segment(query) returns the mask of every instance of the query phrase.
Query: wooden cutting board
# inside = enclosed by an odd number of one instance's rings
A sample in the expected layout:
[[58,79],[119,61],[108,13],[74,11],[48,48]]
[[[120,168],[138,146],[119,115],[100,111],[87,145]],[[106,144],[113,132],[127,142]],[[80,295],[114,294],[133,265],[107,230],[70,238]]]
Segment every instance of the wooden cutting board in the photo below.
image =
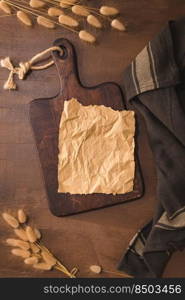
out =
[[29,111],[31,124],[32,126],[40,159],[44,180],[49,202],[49,206],[52,213],[57,216],[63,216],[82,212],[100,208],[136,199],[142,196],[143,192],[143,184],[137,156],[135,153],[136,165],[136,170],[134,182],[134,190],[126,194],[118,194],[120,195],[93,193],[95,194],[81,195],[77,194],[73,195],[66,193],[58,193],[57,169],[58,165],[58,140],[59,126],[61,115],[63,108],[64,101],[72,98],[76,98],[84,105],[88,105],[92,104],[99,105],[104,105],[112,108],[116,110],[121,110],[125,109],[121,89],[116,83],[104,83],[94,87],[84,87],[80,82],[77,69],[75,50],[68,40],[64,39],[59,39],[53,44],[62,47],[62,54],[56,51],[52,53],[58,72],[60,78],[61,88],[58,98],[38,99],[31,102]]

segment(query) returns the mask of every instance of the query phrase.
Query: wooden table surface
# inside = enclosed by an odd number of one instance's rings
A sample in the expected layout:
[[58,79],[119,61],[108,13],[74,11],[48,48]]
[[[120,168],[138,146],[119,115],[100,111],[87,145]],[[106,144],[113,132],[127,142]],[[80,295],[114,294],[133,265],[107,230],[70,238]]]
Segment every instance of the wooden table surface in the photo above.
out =
[[[90,277],[95,276],[89,270],[89,266],[93,264],[101,265],[106,270],[115,271],[117,263],[135,232],[152,217],[156,199],[155,192],[156,184],[155,169],[152,155],[149,147],[144,123],[139,116],[139,153],[145,184],[145,195],[139,200],[99,210],[63,218],[58,218],[52,215],[49,210],[39,161],[28,117],[28,104],[34,98],[55,96],[60,88],[55,65],[47,70],[31,73],[26,80],[18,82],[19,90],[12,92],[2,90],[3,84],[8,75],[7,69],[0,69],[0,211],[14,211],[19,208],[24,208],[32,221],[30,221],[42,230],[44,243],[70,268],[74,266],[80,267],[78,277]],[[90,46],[80,41],[76,35],[61,28],[50,30],[36,26],[32,29],[26,27],[18,22],[15,16],[0,18],[0,58],[10,56],[15,63],[27,60],[37,53],[51,46],[54,40],[61,37],[66,37],[73,43],[77,51],[80,76],[82,83],[87,86],[95,85],[105,81],[114,81],[123,86],[122,74],[125,68],[150,39],[165,25],[167,21],[185,15],[185,2],[181,0],[128,0],[106,1],[94,0],[93,4],[106,3],[117,6],[123,14],[124,19],[128,24],[128,32],[120,33],[113,30],[107,30],[103,33],[98,33],[99,46]],[[39,272],[27,266],[18,258],[10,254],[10,249],[5,243],[5,239],[12,236],[12,231],[0,218],[0,277],[63,277],[63,274],[57,271],[51,271]],[[185,277],[185,252],[178,252],[173,256],[164,273],[164,277]],[[109,273],[102,273],[99,277],[120,277]]]

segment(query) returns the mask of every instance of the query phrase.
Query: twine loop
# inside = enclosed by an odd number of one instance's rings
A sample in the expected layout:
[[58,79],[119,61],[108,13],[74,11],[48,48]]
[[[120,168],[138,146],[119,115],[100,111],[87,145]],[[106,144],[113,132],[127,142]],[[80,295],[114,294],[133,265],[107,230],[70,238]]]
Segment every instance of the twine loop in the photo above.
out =
[[20,80],[23,80],[30,69],[31,70],[42,70],[47,68],[54,64],[54,61],[52,60],[47,63],[43,65],[33,65],[38,62],[38,60],[42,58],[47,54],[52,51],[60,51],[61,53],[61,48],[57,46],[53,46],[35,55],[33,58],[26,62],[20,62],[18,67],[14,67],[10,59],[10,57],[7,57],[1,60],[0,63],[1,67],[7,68],[10,72],[8,78],[3,87],[4,87],[5,90],[15,90],[17,87],[16,83],[14,81],[14,74],[16,74]]
[[20,62],[19,64],[19,68],[17,68],[18,70],[17,69],[18,73],[18,78],[22,80],[23,80],[28,71],[30,70],[32,65],[31,64],[29,61],[27,62]]

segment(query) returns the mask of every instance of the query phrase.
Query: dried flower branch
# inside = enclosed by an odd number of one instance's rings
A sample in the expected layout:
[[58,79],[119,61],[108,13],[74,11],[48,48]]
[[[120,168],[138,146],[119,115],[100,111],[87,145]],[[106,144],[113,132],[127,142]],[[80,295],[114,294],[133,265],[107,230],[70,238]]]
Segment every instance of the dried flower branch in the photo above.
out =
[[[50,19],[51,18],[46,18],[48,17],[47,13],[28,7],[25,6],[21,4],[15,4],[16,2],[14,3],[10,1],[12,0],[6,0],[7,3],[11,5],[16,9],[20,9],[24,11],[29,14],[30,14],[38,20],[36,21],[42,24],[38,24],[47,27],[45,20],[49,22],[51,22],[55,24],[63,27],[68,30],[69,30],[78,34],[78,31],[75,30],[69,27],[59,23],[55,21]],[[40,17],[39,20],[37,18],[41,16],[45,17],[44,22],[41,18],[41,22],[40,21]],[[17,2],[25,2],[22,0],[17,0]],[[49,28],[53,27],[53,25],[49,25],[47,26],[51,26],[47,28]],[[38,14],[39,13],[41,14]]]
[[12,249],[11,254],[24,258],[24,263],[28,265],[32,265],[34,268],[42,270],[50,270],[53,268],[58,270],[62,272],[71,278],[75,278],[75,275],[78,271],[76,267],[69,271],[40,241],[41,237],[41,233],[37,228],[33,228],[26,224],[27,220],[27,216],[21,208],[17,213],[18,219],[8,213],[3,213],[2,216],[5,221],[12,227],[14,228],[14,233],[21,239],[16,239],[10,238],[6,240],[7,244],[16,248]]
[[[73,15],[86,20],[86,23],[93,27],[97,29],[102,29],[103,25],[100,19],[106,20],[110,25],[113,28],[120,31],[125,31],[126,29],[124,24],[119,20],[114,17],[119,14],[119,10],[117,8],[108,6],[101,6],[100,8],[96,8],[91,6],[85,6],[82,1],[74,0],[0,0],[0,9],[4,11],[7,15],[11,15],[15,10],[18,19],[26,26],[32,26],[34,22],[32,19],[36,19],[36,23],[40,25],[49,29],[53,29],[57,26],[60,26],[77,34],[81,40],[85,41],[92,44],[96,42],[96,39],[94,35],[83,28],[81,28],[81,22],[74,17],[68,14],[69,9]],[[58,18],[58,21],[55,19]]]

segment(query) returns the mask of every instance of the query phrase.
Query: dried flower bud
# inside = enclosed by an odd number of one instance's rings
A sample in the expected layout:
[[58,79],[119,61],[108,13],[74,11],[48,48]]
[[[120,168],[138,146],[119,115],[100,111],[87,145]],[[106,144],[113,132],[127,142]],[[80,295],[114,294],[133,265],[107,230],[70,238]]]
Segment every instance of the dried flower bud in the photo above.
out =
[[75,5],[73,6],[72,7],[72,11],[73,13],[78,15],[87,17],[90,13],[88,9],[80,5]]
[[33,256],[26,258],[24,261],[24,263],[29,265],[33,265],[38,263],[38,258],[34,256]]
[[94,43],[96,40],[94,36],[88,32],[84,30],[81,30],[79,33],[79,37],[80,39],[85,41],[89,43]]
[[31,243],[30,246],[31,249],[33,253],[39,253],[40,252],[40,248],[35,244]]
[[114,19],[113,21],[112,19],[111,26],[116,29],[121,31],[125,31],[126,29],[123,23],[117,19]]
[[49,265],[54,266],[56,263],[56,259],[50,254],[44,251],[43,250],[41,254],[45,262]]
[[55,24],[50,20],[42,16],[38,16],[37,19],[37,23],[40,25],[50,29],[54,29],[55,28]]
[[36,235],[33,229],[29,226],[26,227],[26,232],[28,239],[31,243],[34,243],[37,239]]
[[38,264],[34,264],[34,268],[42,270],[51,270],[52,266],[47,264],[48,263],[36,263]]
[[44,7],[46,4],[45,2],[38,0],[30,0],[29,4],[32,8],[36,8],[36,9]]
[[60,21],[58,22],[64,25],[66,25],[72,27],[78,27],[79,23],[78,21],[71,17],[66,15],[60,15],[58,20]]
[[30,252],[28,250],[16,249],[12,249],[11,253],[12,251],[12,255],[13,254],[17,256],[19,256],[23,258],[28,258],[30,256]]
[[18,212],[18,219],[21,224],[25,223],[27,218],[26,215],[22,209],[19,209]]
[[22,248],[20,249],[28,250],[30,247],[29,243],[25,241],[19,240],[17,240],[17,245],[15,246]]
[[90,265],[90,269],[93,273],[100,274],[102,270],[102,268],[100,266],[96,265],[92,265],[91,267]]
[[36,234],[37,239],[40,239],[41,237],[41,232],[36,228],[34,228],[35,236]]
[[31,247],[30,246],[28,242],[17,239],[7,239],[6,241],[8,245],[16,247],[20,247],[22,249],[27,250]]
[[17,242],[16,243],[16,239],[7,239],[6,242],[9,246],[16,246]]
[[64,13],[61,9],[54,7],[50,7],[48,10],[48,15],[52,17],[57,17]]
[[69,7],[73,5],[78,1],[76,0],[62,0],[60,1],[60,5],[62,8],[66,8]]
[[100,9],[100,13],[103,15],[107,16],[116,15],[119,13],[118,9],[117,9],[113,7],[106,6],[102,6]]
[[30,18],[25,12],[21,11],[17,11],[17,18],[23,23],[27,26],[32,26],[32,22]]
[[3,213],[2,216],[7,223],[12,227],[15,228],[19,227],[19,223],[16,218],[11,215],[7,213]]
[[28,238],[26,233],[24,229],[15,229],[14,231],[17,236],[24,241],[28,241]]
[[0,0],[0,9],[2,10],[7,14],[11,14],[12,12],[11,8],[6,2],[2,0],[1,2]]
[[94,27],[98,28],[102,28],[102,24],[101,23],[98,19],[97,17],[96,19],[96,17],[92,15],[88,15],[87,20],[88,23]]

